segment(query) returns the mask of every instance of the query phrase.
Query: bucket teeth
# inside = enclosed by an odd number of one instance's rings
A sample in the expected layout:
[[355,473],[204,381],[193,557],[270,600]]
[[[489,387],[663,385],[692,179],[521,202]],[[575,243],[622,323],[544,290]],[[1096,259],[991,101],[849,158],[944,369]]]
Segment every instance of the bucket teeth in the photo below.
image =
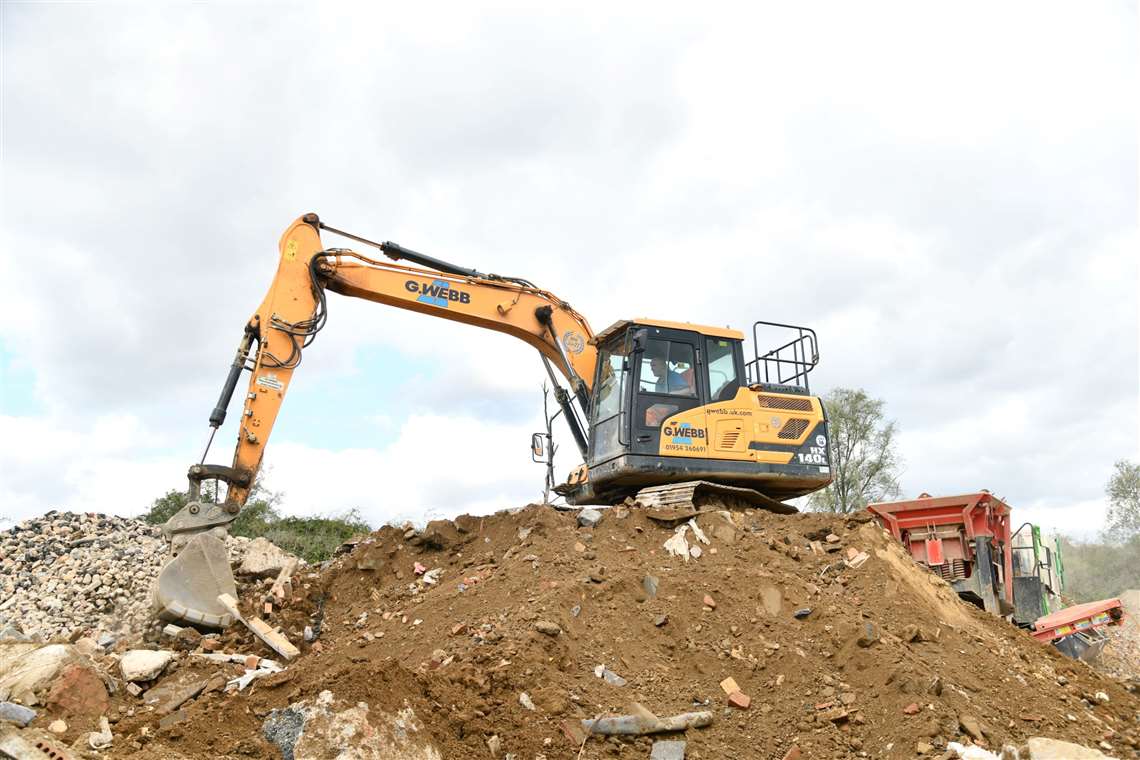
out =
[[153,603],[158,618],[172,622],[183,621],[209,627],[224,628],[233,622],[233,617],[216,599],[221,593],[237,597],[236,587],[224,541],[209,533],[202,533],[189,540],[177,555],[162,568],[152,590]]

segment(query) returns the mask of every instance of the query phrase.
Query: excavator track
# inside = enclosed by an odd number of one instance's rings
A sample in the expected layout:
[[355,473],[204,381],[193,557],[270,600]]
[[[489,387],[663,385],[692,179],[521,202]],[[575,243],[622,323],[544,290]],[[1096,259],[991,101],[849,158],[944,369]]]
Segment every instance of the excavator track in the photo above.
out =
[[656,510],[661,514],[669,513],[679,518],[699,512],[697,504],[702,498],[711,496],[728,497],[728,501],[743,502],[747,505],[780,514],[793,514],[798,512],[797,508],[751,489],[714,483],[709,481],[698,480],[643,488],[636,494],[635,499],[642,506]]

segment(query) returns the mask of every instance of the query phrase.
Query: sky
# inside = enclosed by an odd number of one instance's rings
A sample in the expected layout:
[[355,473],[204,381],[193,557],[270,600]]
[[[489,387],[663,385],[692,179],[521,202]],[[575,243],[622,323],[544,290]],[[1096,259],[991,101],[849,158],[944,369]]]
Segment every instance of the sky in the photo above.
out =
[[[0,518],[19,520],[54,508],[136,515],[166,490],[181,489],[208,436],[207,420],[246,322],[275,272],[278,236],[295,218],[311,210],[331,225],[486,271],[525,277],[570,302],[598,330],[618,319],[642,316],[743,328],[759,319],[809,325],[818,331],[821,357],[812,390],[859,386],[882,400],[901,431],[903,494],[994,491],[1015,506],[1015,518],[1090,537],[1103,523],[1105,483],[1115,460],[1140,458],[1137,4],[1128,2],[713,4],[699,13],[658,3],[625,5],[324,4],[56,3],[2,1],[0,21]],[[543,470],[529,459],[529,433],[540,430],[543,370],[532,348],[505,336],[330,294],[328,325],[305,355],[267,449],[265,483],[289,514],[331,514],[355,507],[373,524],[516,507],[541,497]],[[209,460],[228,464],[235,435],[232,411]],[[562,476],[578,461],[565,431],[556,467]]]

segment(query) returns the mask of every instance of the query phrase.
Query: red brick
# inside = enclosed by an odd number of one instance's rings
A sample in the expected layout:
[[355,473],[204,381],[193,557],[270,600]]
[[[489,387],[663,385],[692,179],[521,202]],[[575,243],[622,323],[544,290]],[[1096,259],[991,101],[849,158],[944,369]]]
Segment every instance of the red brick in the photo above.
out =
[[97,718],[109,710],[109,696],[103,681],[95,671],[81,664],[74,664],[65,668],[52,684],[45,704],[55,712],[64,715]]
[[728,696],[728,703],[731,705],[740,709],[746,710],[750,708],[751,701],[750,697],[742,692],[737,691]]

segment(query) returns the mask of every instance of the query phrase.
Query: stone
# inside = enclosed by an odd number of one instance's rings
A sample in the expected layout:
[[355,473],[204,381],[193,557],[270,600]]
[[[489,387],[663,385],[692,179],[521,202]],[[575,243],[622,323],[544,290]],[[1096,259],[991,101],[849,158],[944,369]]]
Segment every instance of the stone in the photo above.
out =
[[128,681],[150,681],[157,677],[172,659],[174,655],[172,651],[158,650],[130,650],[123,654],[120,660],[120,670],[124,679]]
[[984,741],[984,735],[982,727],[976,718],[967,714],[961,714],[958,719],[960,728],[973,739],[976,741]]
[[293,556],[279,548],[263,537],[258,537],[248,542],[244,548],[244,554],[236,571],[239,575],[250,576],[257,578],[275,577],[290,560],[296,560]]
[[684,760],[685,757],[686,741],[655,741],[652,746],[651,751],[650,760]]
[[857,641],[858,646],[865,648],[870,647],[880,640],[879,632],[876,626],[869,621],[865,621],[863,625],[863,631]]
[[840,537],[833,533],[828,533],[824,540],[829,544],[839,544],[841,540]]
[[58,719],[51,722],[48,727],[49,732],[59,735],[65,734],[68,729],[67,723],[62,719]]
[[650,575],[645,575],[642,580],[642,587],[648,597],[652,598],[656,597],[659,583],[657,578]]
[[26,642],[6,643],[0,646],[0,690],[0,700],[13,700],[31,706],[40,704],[40,697],[50,686],[65,666],[77,660],[80,656],[72,645],[56,644],[41,646]]
[[25,726],[33,720],[37,715],[36,711],[26,706],[5,701],[0,703],[0,721],[8,721],[13,722],[20,726]]
[[487,739],[487,745],[492,757],[497,759],[500,755],[502,750],[502,741],[498,735],[493,735]]
[[802,608],[796,610],[793,614],[794,619],[805,619],[812,614],[812,608]]
[[[1026,747],[1028,754],[1028,760],[1102,760],[1109,757],[1098,750],[1067,742],[1043,737],[1033,737],[1028,740]],[[1022,757],[1027,758],[1023,753]]]
[[663,614],[654,617],[654,625],[657,627],[662,627],[666,625],[668,621],[668,616]]
[[934,751],[933,745],[924,741],[918,741],[916,744],[916,754],[921,755],[925,755]]
[[159,729],[165,729],[188,720],[188,716],[186,712],[182,710],[178,710],[160,718],[158,725]]
[[907,715],[916,715],[920,710],[920,706],[916,703],[910,703],[902,709],[902,712]]
[[707,607],[711,609],[715,609],[717,605],[716,601],[710,595],[706,594],[703,598],[703,604]]
[[1102,691],[1097,691],[1094,695],[1095,700],[1102,704],[1106,704],[1110,702],[1110,697],[1106,692]]
[[562,633],[562,629],[556,624],[549,621],[541,620],[534,623],[534,628],[539,632],[549,636],[557,636]]
[[770,616],[775,616],[779,615],[782,609],[782,594],[779,589],[769,585],[760,587],[760,597],[762,605],[766,613]]
[[593,528],[597,526],[601,521],[603,516],[599,510],[593,509],[583,509],[578,515],[577,522],[580,527]]
[[904,641],[911,643],[923,640],[922,637],[921,631],[917,625],[909,624],[903,630],[901,637]]
[[110,698],[105,683],[98,673],[86,664],[79,662],[66,665],[51,685],[44,702],[56,714],[71,716],[79,716],[94,719],[106,713],[110,705]]
[[535,711],[536,707],[530,695],[526,692],[521,692],[519,696],[519,702],[526,710]]

